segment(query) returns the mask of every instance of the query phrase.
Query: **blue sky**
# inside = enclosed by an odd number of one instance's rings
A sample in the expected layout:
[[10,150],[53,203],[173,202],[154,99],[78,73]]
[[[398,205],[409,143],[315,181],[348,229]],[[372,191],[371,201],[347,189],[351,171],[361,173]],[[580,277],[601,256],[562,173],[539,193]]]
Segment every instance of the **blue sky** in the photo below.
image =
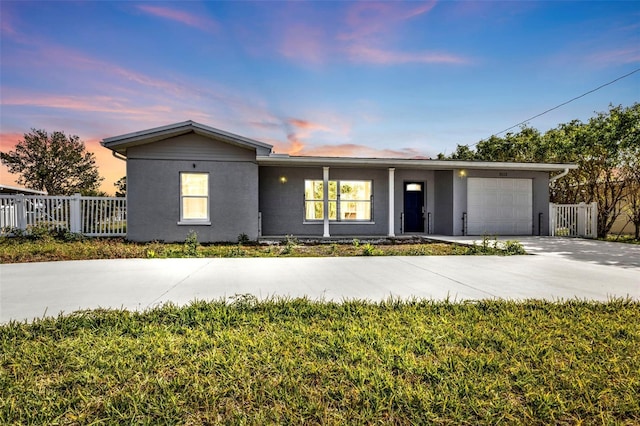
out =
[[[453,152],[457,144],[471,144],[640,67],[640,2],[486,1],[375,2],[324,1],[310,2],[261,2],[0,1],[1,22],[0,77],[2,151],[9,149],[32,127],[78,134],[96,154],[102,175],[108,177],[103,188],[112,193],[114,181],[124,174],[124,166],[98,145],[102,138],[191,119],[201,123],[273,144],[277,152],[304,155],[427,157]],[[530,122],[531,126],[543,131],[574,119],[587,120],[597,111],[606,111],[609,104],[628,106],[640,100],[640,72]],[[2,167],[2,183],[11,184],[14,178]]]

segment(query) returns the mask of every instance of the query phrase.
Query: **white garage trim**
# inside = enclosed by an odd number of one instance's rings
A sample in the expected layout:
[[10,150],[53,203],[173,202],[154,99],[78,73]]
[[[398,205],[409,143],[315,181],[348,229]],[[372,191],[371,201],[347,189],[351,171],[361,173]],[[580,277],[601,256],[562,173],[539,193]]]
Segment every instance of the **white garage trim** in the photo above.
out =
[[467,178],[467,235],[533,235],[533,191],[532,179],[504,178]]

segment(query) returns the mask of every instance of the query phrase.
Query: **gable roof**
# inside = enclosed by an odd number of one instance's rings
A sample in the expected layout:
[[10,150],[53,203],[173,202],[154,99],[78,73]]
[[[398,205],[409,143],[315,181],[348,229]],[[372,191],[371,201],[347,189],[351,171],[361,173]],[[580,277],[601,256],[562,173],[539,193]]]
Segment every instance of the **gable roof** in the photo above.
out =
[[255,149],[262,154],[266,154],[272,151],[272,145],[261,142],[224,131],[189,120],[187,121],[173,124],[107,138],[103,139],[101,143],[103,146],[125,156],[127,148],[140,145],[151,143],[192,132],[204,136],[244,148]]
[[293,156],[272,153],[272,145],[227,132],[189,120],[187,121],[103,139],[102,145],[119,154],[126,155],[127,148],[155,142],[193,132],[197,134],[244,148],[255,149],[257,163],[262,166],[282,166],[305,167],[323,166],[340,167],[380,167],[411,168],[437,170],[470,169],[500,170],[509,169],[514,170],[543,171],[554,172],[578,168],[575,164],[528,163],[445,160],[389,158],[333,157]]

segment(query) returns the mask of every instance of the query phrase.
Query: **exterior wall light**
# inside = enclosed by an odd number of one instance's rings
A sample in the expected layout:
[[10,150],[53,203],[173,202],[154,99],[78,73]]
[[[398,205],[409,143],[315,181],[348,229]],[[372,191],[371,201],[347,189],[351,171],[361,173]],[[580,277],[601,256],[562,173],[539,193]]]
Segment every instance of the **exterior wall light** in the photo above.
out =
[[466,170],[462,169],[460,170],[459,170],[458,174],[460,178],[465,178],[467,174]]
[[287,183],[287,177],[285,176],[281,176],[279,179],[280,183],[283,184]]

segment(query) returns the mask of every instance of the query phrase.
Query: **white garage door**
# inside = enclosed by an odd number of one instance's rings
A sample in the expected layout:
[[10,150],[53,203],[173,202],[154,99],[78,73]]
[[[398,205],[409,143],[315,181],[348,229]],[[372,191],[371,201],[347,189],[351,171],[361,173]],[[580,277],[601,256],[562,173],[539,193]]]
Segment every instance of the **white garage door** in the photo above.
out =
[[467,187],[467,235],[532,235],[532,208],[533,200],[531,179],[497,178],[468,178]]

